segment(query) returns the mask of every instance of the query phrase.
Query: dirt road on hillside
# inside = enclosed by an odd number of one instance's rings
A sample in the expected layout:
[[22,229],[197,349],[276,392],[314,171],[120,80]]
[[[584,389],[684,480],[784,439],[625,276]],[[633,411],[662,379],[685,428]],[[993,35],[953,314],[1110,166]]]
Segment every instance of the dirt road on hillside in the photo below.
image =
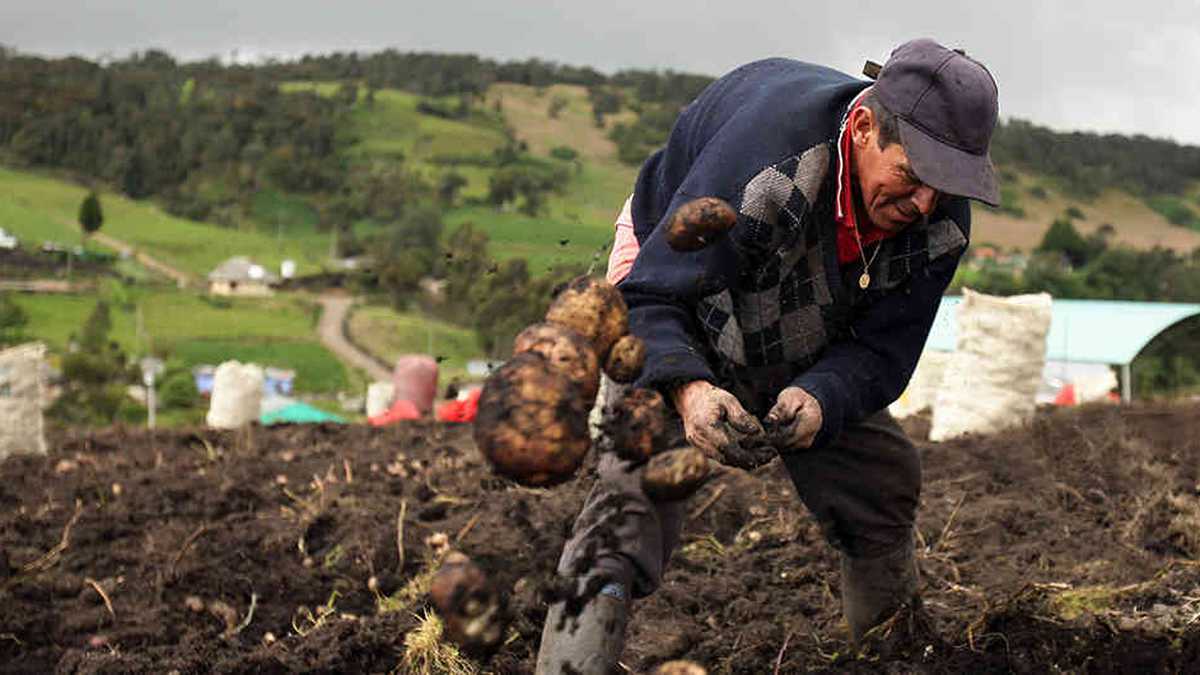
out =
[[91,239],[107,247],[132,257],[145,267],[170,278],[180,287],[189,286],[192,280],[190,275],[145,253],[136,250],[132,245],[103,233],[97,232],[91,235]]
[[322,344],[348,365],[366,372],[375,381],[391,381],[391,373],[370,355],[359,349],[346,338],[344,330],[344,323],[354,299],[349,296],[324,295],[319,298],[323,310],[318,327],[318,334]]

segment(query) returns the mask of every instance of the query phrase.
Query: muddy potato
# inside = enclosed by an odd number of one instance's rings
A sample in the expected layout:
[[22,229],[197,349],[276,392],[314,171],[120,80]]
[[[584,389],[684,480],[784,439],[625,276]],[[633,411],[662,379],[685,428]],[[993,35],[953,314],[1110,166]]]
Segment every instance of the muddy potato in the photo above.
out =
[[654,455],[666,449],[668,440],[667,404],[657,391],[646,389],[630,389],[610,412],[609,419],[614,451],[623,459],[639,463],[648,460]]
[[707,675],[707,670],[703,667],[693,662],[684,660],[674,660],[659,665],[652,673],[652,675]]
[[475,443],[497,473],[527,486],[547,486],[560,483],[572,477],[585,457],[590,445],[587,421],[591,400],[584,397],[580,387],[538,353],[526,352],[517,355],[489,377],[480,396],[474,430]]
[[631,334],[627,334],[618,339],[611,348],[605,364],[604,369],[610,378],[619,383],[626,384],[633,382],[640,374],[644,365],[646,353],[645,343],[639,338]]
[[642,489],[652,501],[675,501],[689,497],[704,484],[710,473],[709,459],[699,450],[690,446],[685,446],[652,456],[642,474]]
[[445,623],[447,636],[461,646],[472,651],[487,651],[499,645],[507,625],[507,616],[501,596],[484,572],[465,555],[459,552],[450,552],[447,556],[431,582],[430,595]]
[[514,342],[514,355],[525,352],[535,352],[544,356],[550,364],[564,373],[573,381],[579,384],[584,396],[590,399],[594,399],[599,386],[599,366],[598,359],[590,343],[574,330],[558,324],[550,323],[538,323],[530,326],[518,334]]
[[628,331],[628,311],[623,298],[614,286],[603,280],[587,276],[582,276],[573,280],[555,297],[546,313],[546,321],[567,327],[577,332],[590,342],[598,359],[605,361],[613,344]]
[[737,215],[727,202],[715,197],[702,197],[683,204],[672,215],[668,223],[667,238],[669,246],[677,251],[690,252],[701,250],[729,231],[736,223]]

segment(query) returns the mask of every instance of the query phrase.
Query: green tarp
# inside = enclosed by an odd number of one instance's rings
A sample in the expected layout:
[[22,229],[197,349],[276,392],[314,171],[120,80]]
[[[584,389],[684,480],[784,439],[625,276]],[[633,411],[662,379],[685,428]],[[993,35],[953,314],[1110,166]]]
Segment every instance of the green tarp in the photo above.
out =
[[312,406],[301,402],[296,402],[275,410],[263,413],[260,417],[260,424],[265,425],[284,423],[298,424],[330,422],[337,423],[346,423],[345,418],[323,411]]

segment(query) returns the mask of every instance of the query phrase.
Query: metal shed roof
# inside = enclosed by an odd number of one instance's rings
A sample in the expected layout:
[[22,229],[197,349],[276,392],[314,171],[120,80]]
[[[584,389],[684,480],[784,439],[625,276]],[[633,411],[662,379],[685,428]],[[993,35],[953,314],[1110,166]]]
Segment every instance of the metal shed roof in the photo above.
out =
[[[1116,301],[1055,299],[1052,303],[1051,327],[1047,339],[1047,360],[1122,365],[1130,363],[1153,338],[1176,323],[1200,314],[1200,304],[1186,304]],[[943,298],[926,347],[941,351],[953,351],[957,343],[957,308],[961,301],[960,296],[948,296]]]

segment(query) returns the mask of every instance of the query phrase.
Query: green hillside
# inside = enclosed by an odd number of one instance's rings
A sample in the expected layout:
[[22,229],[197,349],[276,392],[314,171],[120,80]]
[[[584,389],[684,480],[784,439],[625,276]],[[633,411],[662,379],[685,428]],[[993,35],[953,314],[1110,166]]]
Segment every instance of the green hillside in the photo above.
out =
[[[276,271],[281,261],[290,258],[297,261],[300,273],[318,271],[329,253],[329,236],[319,234],[313,229],[299,232],[292,228],[275,236],[253,231],[242,231],[178,218],[167,214],[150,202],[133,200],[111,192],[100,192],[105,220],[100,232],[125,242],[197,278],[202,278],[222,261],[234,255],[245,255]],[[84,187],[45,175],[0,168],[0,226],[32,244],[47,240],[77,244],[81,233],[76,221],[79,205],[87,191]]]
[[[636,178],[636,169],[620,163],[606,130],[595,127],[585,87],[563,85],[541,88],[506,83],[493,85],[462,119],[447,119],[417,110],[423,100],[452,107],[454,99],[429,99],[393,89],[378,89],[370,103],[362,86],[344,133],[354,141],[349,148],[349,157],[358,162],[404,162],[432,182],[452,170],[468,179],[461,193],[464,205],[447,210],[445,217],[449,229],[469,221],[490,235],[493,255],[500,259],[526,257],[534,274],[563,262],[587,264],[611,239],[613,221]],[[487,193],[494,153],[508,144],[508,131],[518,143],[523,141],[533,159],[550,163],[562,163],[550,154],[555,147],[567,147],[579,154],[568,166],[572,175],[562,193],[550,194],[540,215],[530,216],[478,203]],[[286,91],[313,91],[328,96],[335,95],[340,85],[326,82],[294,82],[283,85]],[[563,99],[562,109],[552,117],[548,111],[554,99]]]
[[212,299],[202,294],[163,289],[137,292],[136,300],[141,312],[141,331],[139,335],[137,312],[133,305],[123,305],[111,288],[98,295],[18,295],[13,298],[29,315],[26,336],[44,341],[54,352],[65,352],[72,335],[76,334],[100,297],[107,297],[112,307],[112,337],[130,356],[152,352],[166,355],[186,366],[236,359],[297,370],[296,389],[308,392],[335,392],[349,386],[350,378],[344,367],[317,342],[314,333],[316,310],[312,304],[293,298],[245,299]]

